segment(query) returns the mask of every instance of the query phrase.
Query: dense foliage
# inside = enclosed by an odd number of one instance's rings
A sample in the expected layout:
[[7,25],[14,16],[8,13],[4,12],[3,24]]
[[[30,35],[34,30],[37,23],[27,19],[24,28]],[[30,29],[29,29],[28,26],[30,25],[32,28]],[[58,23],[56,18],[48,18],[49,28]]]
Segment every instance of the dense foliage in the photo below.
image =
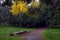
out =
[[17,1],[16,3],[15,1],[11,7],[11,11],[13,15],[18,15],[20,13],[25,13],[29,10],[28,9],[27,3],[26,3],[23,1]]
[[7,6],[5,5],[11,6],[12,4],[11,0],[4,0],[6,1],[2,3],[2,6]]
[[55,1],[55,0],[54,1],[50,1],[48,6],[48,4],[47,3],[45,10],[47,17],[46,16],[47,20],[47,25],[51,27],[55,26],[56,27],[60,27],[59,24],[60,26],[60,15],[59,17],[60,13],[59,7],[60,9],[59,4],[60,6],[59,2],[60,2],[59,0]]
[[59,8],[60,4],[60,1],[59,0],[55,1],[57,0],[52,1],[52,0],[49,1],[45,0],[41,0],[41,2],[39,3],[33,2],[31,6],[28,7],[26,2],[20,1],[16,1],[11,5],[13,6],[8,6],[11,4],[4,6],[0,5],[0,24],[3,24],[8,25],[6,24],[16,26],[31,27],[46,27],[44,26],[53,27],[60,27],[59,24],[60,26],[60,9],[59,11],[60,7]]

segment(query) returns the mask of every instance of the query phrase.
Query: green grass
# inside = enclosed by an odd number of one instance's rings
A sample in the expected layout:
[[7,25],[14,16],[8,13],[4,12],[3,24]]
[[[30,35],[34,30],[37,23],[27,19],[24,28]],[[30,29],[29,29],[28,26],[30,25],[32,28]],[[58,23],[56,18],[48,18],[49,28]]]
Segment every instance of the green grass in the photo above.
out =
[[22,40],[22,37],[20,36],[16,36],[14,37],[10,36],[9,38],[9,34],[13,32],[24,30],[30,30],[31,31],[35,29],[31,28],[23,28],[13,27],[1,26],[0,27],[0,40]]
[[47,29],[47,30],[43,32],[42,36],[44,40],[60,40],[60,29],[56,29],[50,28],[52,29]]

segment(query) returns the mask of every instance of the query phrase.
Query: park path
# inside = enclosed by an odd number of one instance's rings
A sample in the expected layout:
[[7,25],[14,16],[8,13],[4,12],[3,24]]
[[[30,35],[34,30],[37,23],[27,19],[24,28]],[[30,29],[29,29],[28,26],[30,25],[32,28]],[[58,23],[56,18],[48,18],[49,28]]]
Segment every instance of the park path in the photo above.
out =
[[41,29],[37,29],[33,31],[23,35],[22,38],[23,36],[23,40],[42,40],[42,39],[41,35],[44,30],[46,30],[46,28],[39,28]]

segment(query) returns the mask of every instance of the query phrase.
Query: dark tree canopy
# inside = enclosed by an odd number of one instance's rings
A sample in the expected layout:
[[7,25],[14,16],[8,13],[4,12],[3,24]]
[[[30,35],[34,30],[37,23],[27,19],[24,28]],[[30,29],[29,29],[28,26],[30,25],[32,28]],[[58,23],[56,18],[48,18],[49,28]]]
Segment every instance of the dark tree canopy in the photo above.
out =
[[1,5],[5,6],[6,5],[11,6],[12,5],[12,1],[10,0],[5,0],[5,2]]
[[32,2],[32,0],[25,0],[28,4]]

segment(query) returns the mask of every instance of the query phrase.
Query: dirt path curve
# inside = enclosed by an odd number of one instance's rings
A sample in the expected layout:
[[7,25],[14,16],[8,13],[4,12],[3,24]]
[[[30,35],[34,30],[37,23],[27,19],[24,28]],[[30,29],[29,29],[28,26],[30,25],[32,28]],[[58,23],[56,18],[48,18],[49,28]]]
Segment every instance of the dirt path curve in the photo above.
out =
[[46,28],[40,28],[42,29],[37,29],[29,33],[25,34],[24,33],[23,40],[42,40],[41,35],[44,30],[46,30]]

